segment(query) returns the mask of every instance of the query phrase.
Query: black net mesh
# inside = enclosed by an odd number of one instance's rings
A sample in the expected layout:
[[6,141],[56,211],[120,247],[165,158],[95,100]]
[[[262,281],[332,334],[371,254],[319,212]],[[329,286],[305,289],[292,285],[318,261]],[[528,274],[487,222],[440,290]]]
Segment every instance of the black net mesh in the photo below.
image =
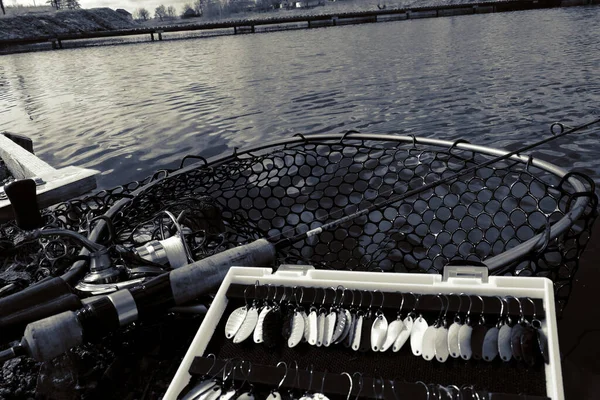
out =
[[[178,215],[185,210],[181,222],[186,228],[194,259],[263,237],[286,238],[410,190],[490,159],[488,155],[462,150],[458,147],[403,143],[392,140],[361,140],[356,136],[327,140],[310,138],[249,153],[238,153],[222,160],[179,171],[160,171],[147,179],[70,201],[42,211],[46,227],[64,228],[88,235],[101,216],[108,213],[114,227],[114,236],[105,231],[98,241],[131,247],[174,234],[162,210]],[[278,255],[281,263],[310,263],[319,268],[437,273],[450,260],[489,261],[519,245],[558,221],[578,203],[586,203],[583,214],[550,240],[541,240],[534,251],[520,253],[516,260],[504,264],[494,273],[548,277],[554,281],[559,311],[568,299],[580,256],[589,239],[596,212],[596,198],[591,180],[576,174],[572,180],[563,180],[531,164],[511,161],[494,164],[457,180],[384,207],[299,243]],[[200,323],[200,319],[170,314],[156,320],[142,321],[116,332],[98,344],[87,345],[43,365],[19,358],[6,362],[0,379],[0,394],[21,393],[22,397],[76,398],[161,398]],[[82,245],[66,237],[47,237],[15,247],[14,238],[21,233],[13,221],[0,226],[0,298],[49,276],[63,275],[77,259]],[[577,190],[571,183],[576,179],[586,186]],[[117,202],[126,204],[116,210]]]
[[[507,274],[548,277],[556,282],[559,300],[565,301],[581,253],[588,240],[596,211],[596,199],[588,179],[578,178],[588,185],[586,193],[578,194],[569,182],[528,163],[505,161],[482,168],[449,184],[444,184],[420,194],[386,206],[305,241],[294,244],[292,251],[281,256],[281,262],[309,262],[320,268],[409,272],[439,272],[449,260],[484,261],[524,243],[562,218],[579,197],[588,195],[589,201],[585,213],[557,238],[540,242],[536,252],[522,255],[518,261],[502,267],[500,272]],[[114,225],[124,230],[136,220],[151,217],[164,207],[166,199],[209,195],[217,200],[228,219],[237,216],[238,222],[247,224],[248,230],[238,238],[240,244],[261,237],[282,238],[301,233],[378,202],[389,199],[490,159],[488,155],[452,148],[390,142],[346,139],[342,141],[309,141],[291,144],[257,154],[239,155],[217,165],[201,167],[167,178],[137,196],[120,214]]]
[[[44,212],[48,225],[89,233],[91,219],[106,212],[116,201],[125,197],[131,200],[112,217],[117,243],[134,247],[156,236],[158,226],[157,213],[163,210],[179,211],[185,209],[194,240],[194,257],[198,259],[216,252],[263,237],[277,238],[290,237],[374,204],[384,201],[489,160],[491,156],[453,146],[426,145],[418,141],[409,143],[392,140],[370,140],[348,137],[342,140],[304,139],[250,153],[240,153],[212,164],[200,163],[198,167],[181,172],[161,171],[143,182],[135,183],[62,204]],[[458,179],[397,202],[392,202],[366,215],[340,225],[335,229],[295,244],[279,256],[282,263],[310,263],[319,268],[408,272],[440,272],[449,260],[485,261],[520,245],[559,221],[578,201],[587,203],[584,213],[559,235],[548,240],[545,236],[537,243],[536,251],[520,254],[517,260],[501,267],[493,273],[547,277],[555,281],[559,308],[567,301],[580,254],[587,243],[596,213],[596,198],[590,178],[576,174],[570,179],[562,179],[528,162],[509,160],[490,165]],[[79,250],[76,244],[57,238],[13,250],[11,256],[3,258],[4,270],[36,272],[36,279],[62,273],[74,260]],[[212,234],[200,220],[207,218],[204,199],[208,196],[216,200],[224,228]],[[8,239],[17,227],[9,223],[0,228],[0,239]],[[587,187],[578,191],[572,185],[573,178]],[[148,187],[132,195],[135,190],[153,182]]]

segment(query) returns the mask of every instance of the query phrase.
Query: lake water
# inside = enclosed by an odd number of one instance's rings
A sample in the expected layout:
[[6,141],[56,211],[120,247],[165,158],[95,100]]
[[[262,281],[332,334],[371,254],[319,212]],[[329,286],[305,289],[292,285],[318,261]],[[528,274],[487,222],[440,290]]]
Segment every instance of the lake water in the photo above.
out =
[[[374,133],[400,133],[451,139],[465,138],[475,143],[493,146],[512,146],[548,135],[548,127],[554,120],[577,125],[599,114],[600,92],[600,22],[598,6],[417,20],[249,35],[85,48],[0,56],[0,129],[31,136],[38,155],[54,166],[79,165],[102,170],[99,187],[110,187],[147,176],[159,168],[177,166],[182,157],[193,152],[206,157],[299,133],[343,132],[350,129]],[[600,152],[597,133],[561,140],[537,154],[565,167],[577,167],[598,177]]]

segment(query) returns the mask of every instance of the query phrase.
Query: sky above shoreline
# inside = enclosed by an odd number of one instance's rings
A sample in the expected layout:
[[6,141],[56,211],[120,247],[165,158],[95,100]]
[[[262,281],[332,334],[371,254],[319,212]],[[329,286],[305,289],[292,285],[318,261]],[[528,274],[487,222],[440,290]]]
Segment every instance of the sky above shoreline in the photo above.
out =
[[82,7],[84,8],[107,7],[114,9],[121,8],[125,9],[132,13],[137,9],[143,7],[151,11],[152,15],[155,8],[161,4],[168,6],[172,6],[176,7],[178,14],[182,10],[184,5],[192,2],[192,0],[162,0],[164,1],[156,0],[79,0]]
[[[80,4],[82,8],[87,8],[108,7],[114,9],[122,8],[132,13],[137,9],[143,7],[149,10],[153,13],[155,8],[161,4],[168,6],[172,6],[176,7],[178,13],[182,12],[184,4],[191,4],[194,0],[114,0],[79,0]],[[46,5],[46,0],[23,0],[19,1],[9,0],[4,0],[4,5],[20,5],[33,6],[34,4],[38,5]]]

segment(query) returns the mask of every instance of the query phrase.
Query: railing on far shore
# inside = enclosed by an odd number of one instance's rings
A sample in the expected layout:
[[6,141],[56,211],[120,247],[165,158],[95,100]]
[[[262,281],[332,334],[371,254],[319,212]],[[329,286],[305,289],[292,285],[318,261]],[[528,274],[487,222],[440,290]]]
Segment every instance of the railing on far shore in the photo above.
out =
[[176,25],[105,31],[89,32],[0,40],[0,49],[9,52],[17,46],[29,45],[43,43],[50,43],[53,49],[62,49],[64,41],[74,41],[88,39],[99,39],[131,36],[150,35],[150,41],[162,41],[165,33],[203,31],[230,30],[221,34],[240,34],[293,29],[307,29],[320,27],[392,21],[462,15],[517,11],[572,6],[600,4],[600,0],[504,0],[484,2],[395,9],[383,9],[342,13],[335,13],[312,15],[305,15],[210,22],[196,24]]

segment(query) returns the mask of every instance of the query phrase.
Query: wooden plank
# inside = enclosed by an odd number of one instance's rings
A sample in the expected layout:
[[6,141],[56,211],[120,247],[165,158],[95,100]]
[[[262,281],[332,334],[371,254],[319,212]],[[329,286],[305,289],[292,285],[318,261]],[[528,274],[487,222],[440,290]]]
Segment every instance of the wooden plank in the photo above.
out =
[[52,173],[56,170],[48,164],[3,135],[0,135],[0,156],[8,168],[16,179],[25,179]]
[[[0,135],[0,156],[16,179],[41,178],[44,183],[37,186],[37,200],[40,208],[45,208],[81,195],[96,188],[96,181],[95,177],[100,171],[72,166],[59,169],[55,169],[45,162],[2,135]],[[12,208],[8,199],[0,199],[0,221],[6,221],[14,218]]]

